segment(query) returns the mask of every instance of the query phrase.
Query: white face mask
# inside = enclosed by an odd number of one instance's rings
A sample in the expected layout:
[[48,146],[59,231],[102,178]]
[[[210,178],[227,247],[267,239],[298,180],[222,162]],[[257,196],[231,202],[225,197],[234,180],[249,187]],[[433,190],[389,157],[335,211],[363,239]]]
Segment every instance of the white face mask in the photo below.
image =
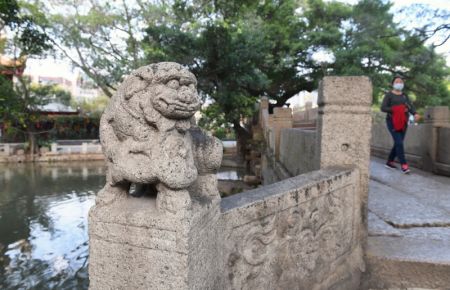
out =
[[393,86],[394,89],[400,91],[402,91],[404,87],[404,84],[402,83],[394,83]]

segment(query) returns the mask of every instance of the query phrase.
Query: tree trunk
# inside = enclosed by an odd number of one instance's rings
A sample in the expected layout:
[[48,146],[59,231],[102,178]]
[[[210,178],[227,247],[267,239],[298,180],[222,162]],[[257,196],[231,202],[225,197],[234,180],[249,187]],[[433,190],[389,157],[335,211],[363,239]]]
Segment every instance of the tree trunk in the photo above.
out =
[[233,121],[233,128],[235,132],[236,136],[237,146],[237,151],[239,155],[240,156],[244,158],[245,158],[246,151],[246,147],[248,143],[248,142],[251,138],[251,134],[248,130],[241,126],[239,121],[235,121],[234,123]]
[[29,131],[27,132],[28,138],[28,139],[30,154],[31,158],[34,159],[34,155],[36,151],[36,137],[34,133],[35,132]]

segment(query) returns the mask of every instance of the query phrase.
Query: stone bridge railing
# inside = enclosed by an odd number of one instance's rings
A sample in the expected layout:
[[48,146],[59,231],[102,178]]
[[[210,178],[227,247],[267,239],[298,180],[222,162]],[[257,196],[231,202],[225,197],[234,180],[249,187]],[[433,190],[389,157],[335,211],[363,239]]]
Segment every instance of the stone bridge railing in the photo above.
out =
[[[370,133],[370,122],[371,86],[368,78],[328,77],[321,82],[316,164],[317,170],[252,190],[221,199],[217,190],[217,178],[212,171],[199,169],[197,179],[186,189],[167,188],[166,184],[156,183],[157,192],[140,198],[132,197],[128,192],[130,179],[115,184],[110,175],[107,184],[97,197],[97,203],[91,211],[89,219],[90,249],[90,289],[359,289],[361,274],[364,270],[364,250],[367,226],[365,221],[367,200]],[[217,158],[204,153],[213,151],[210,137],[203,137],[199,131],[161,131],[169,125],[169,121],[152,126],[153,139],[168,133],[178,145],[183,140],[193,140],[193,145],[186,144],[183,157],[193,153],[196,166]],[[138,92],[138,88],[150,88],[165,78],[161,68],[170,67],[172,75],[192,76],[174,64],[159,64],[139,69],[131,75],[143,74],[136,82],[148,81],[147,85],[139,83],[130,91]],[[284,122],[284,115],[265,118],[264,127],[274,144],[278,137],[277,124]],[[109,161],[115,163],[116,154],[130,154],[126,160],[133,160],[135,144],[130,141],[125,148],[110,155]],[[153,117],[171,119],[175,114],[166,114],[169,105],[151,112]],[[101,142],[106,142],[116,134],[106,126],[115,123],[114,119],[107,119],[102,130],[110,135]],[[129,78],[113,99],[113,103],[118,102],[124,87],[130,92]],[[133,108],[133,97],[125,97],[121,106]],[[139,179],[146,173],[136,165],[136,174]],[[163,171],[167,160],[158,159],[157,163]],[[149,154],[142,151],[139,162],[144,162]],[[199,158],[196,154],[200,148],[204,154]],[[168,96],[164,103],[170,105],[172,101]],[[113,110],[109,115],[107,108],[107,116],[118,116]],[[159,150],[159,148],[139,147],[148,150]],[[121,164],[111,164],[110,170]],[[119,105],[109,110],[122,109]],[[175,174],[183,175],[179,168]],[[163,74],[153,81],[153,76]],[[359,84],[357,88],[351,86],[355,83]],[[156,158],[164,158],[159,153]]]
[[[274,114],[269,115],[267,110],[268,100],[262,99],[260,103],[260,108],[264,113],[260,113],[260,126],[265,128],[267,145],[273,151],[274,155],[285,167],[288,173],[292,176],[314,170],[314,159],[310,157],[315,155],[316,141],[316,130],[318,114],[318,108],[313,108],[309,102],[302,111],[296,111],[292,112],[290,108],[274,108]],[[444,106],[426,108],[423,118],[425,122],[409,126],[405,141],[405,152],[408,162],[415,167],[438,174],[450,176],[450,112],[448,107]],[[385,159],[389,154],[393,144],[392,138],[386,127],[385,114],[372,112],[375,116],[372,128],[371,151],[372,155]],[[283,113],[283,121],[272,126],[272,122],[279,120]],[[272,172],[266,177],[266,181],[270,182]],[[270,126],[264,125],[269,123],[266,120],[270,120]]]

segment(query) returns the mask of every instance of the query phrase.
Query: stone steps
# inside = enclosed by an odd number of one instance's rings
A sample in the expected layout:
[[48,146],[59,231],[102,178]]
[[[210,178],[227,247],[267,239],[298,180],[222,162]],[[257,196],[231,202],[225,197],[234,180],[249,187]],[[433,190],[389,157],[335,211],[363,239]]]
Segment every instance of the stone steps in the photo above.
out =
[[367,249],[367,267],[364,282],[364,289],[382,290],[427,289],[450,289],[450,179],[429,174],[414,169],[413,174],[405,176],[398,171],[391,171],[384,168],[382,162],[371,160],[371,175],[369,199],[369,235]]

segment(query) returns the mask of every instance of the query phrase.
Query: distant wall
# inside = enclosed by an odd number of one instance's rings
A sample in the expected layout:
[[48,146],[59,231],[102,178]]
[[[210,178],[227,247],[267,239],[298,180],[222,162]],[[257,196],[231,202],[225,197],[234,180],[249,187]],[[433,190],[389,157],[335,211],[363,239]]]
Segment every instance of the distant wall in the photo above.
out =
[[[428,124],[422,124],[418,125],[409,125],[404,143],[405,153],[408,162],[415,167],[423,168],[423,157],[424,151],[423,144],[423,140],[429,140],[429,134],[432,126]],[[393,140],[386,126],[385,122],[381,123],[374,123],[372,129],[372,138],[371,143],[372,155],[386,159],[388,156],[393,145]]]
[[280,152],[279,160],[284,165],[291,176],[294,176],[309,172],[317,169],[316,154],[317,141],[316,134],[316,130],[295,129],[285,129],[281,131]]
[[317,124],[318,114],[318,109],[317,107],[313,108],[313,104],[311,102],[307,102],[304,108],[296,109],[293,110],[293,127],[296,128],[315,128]]

